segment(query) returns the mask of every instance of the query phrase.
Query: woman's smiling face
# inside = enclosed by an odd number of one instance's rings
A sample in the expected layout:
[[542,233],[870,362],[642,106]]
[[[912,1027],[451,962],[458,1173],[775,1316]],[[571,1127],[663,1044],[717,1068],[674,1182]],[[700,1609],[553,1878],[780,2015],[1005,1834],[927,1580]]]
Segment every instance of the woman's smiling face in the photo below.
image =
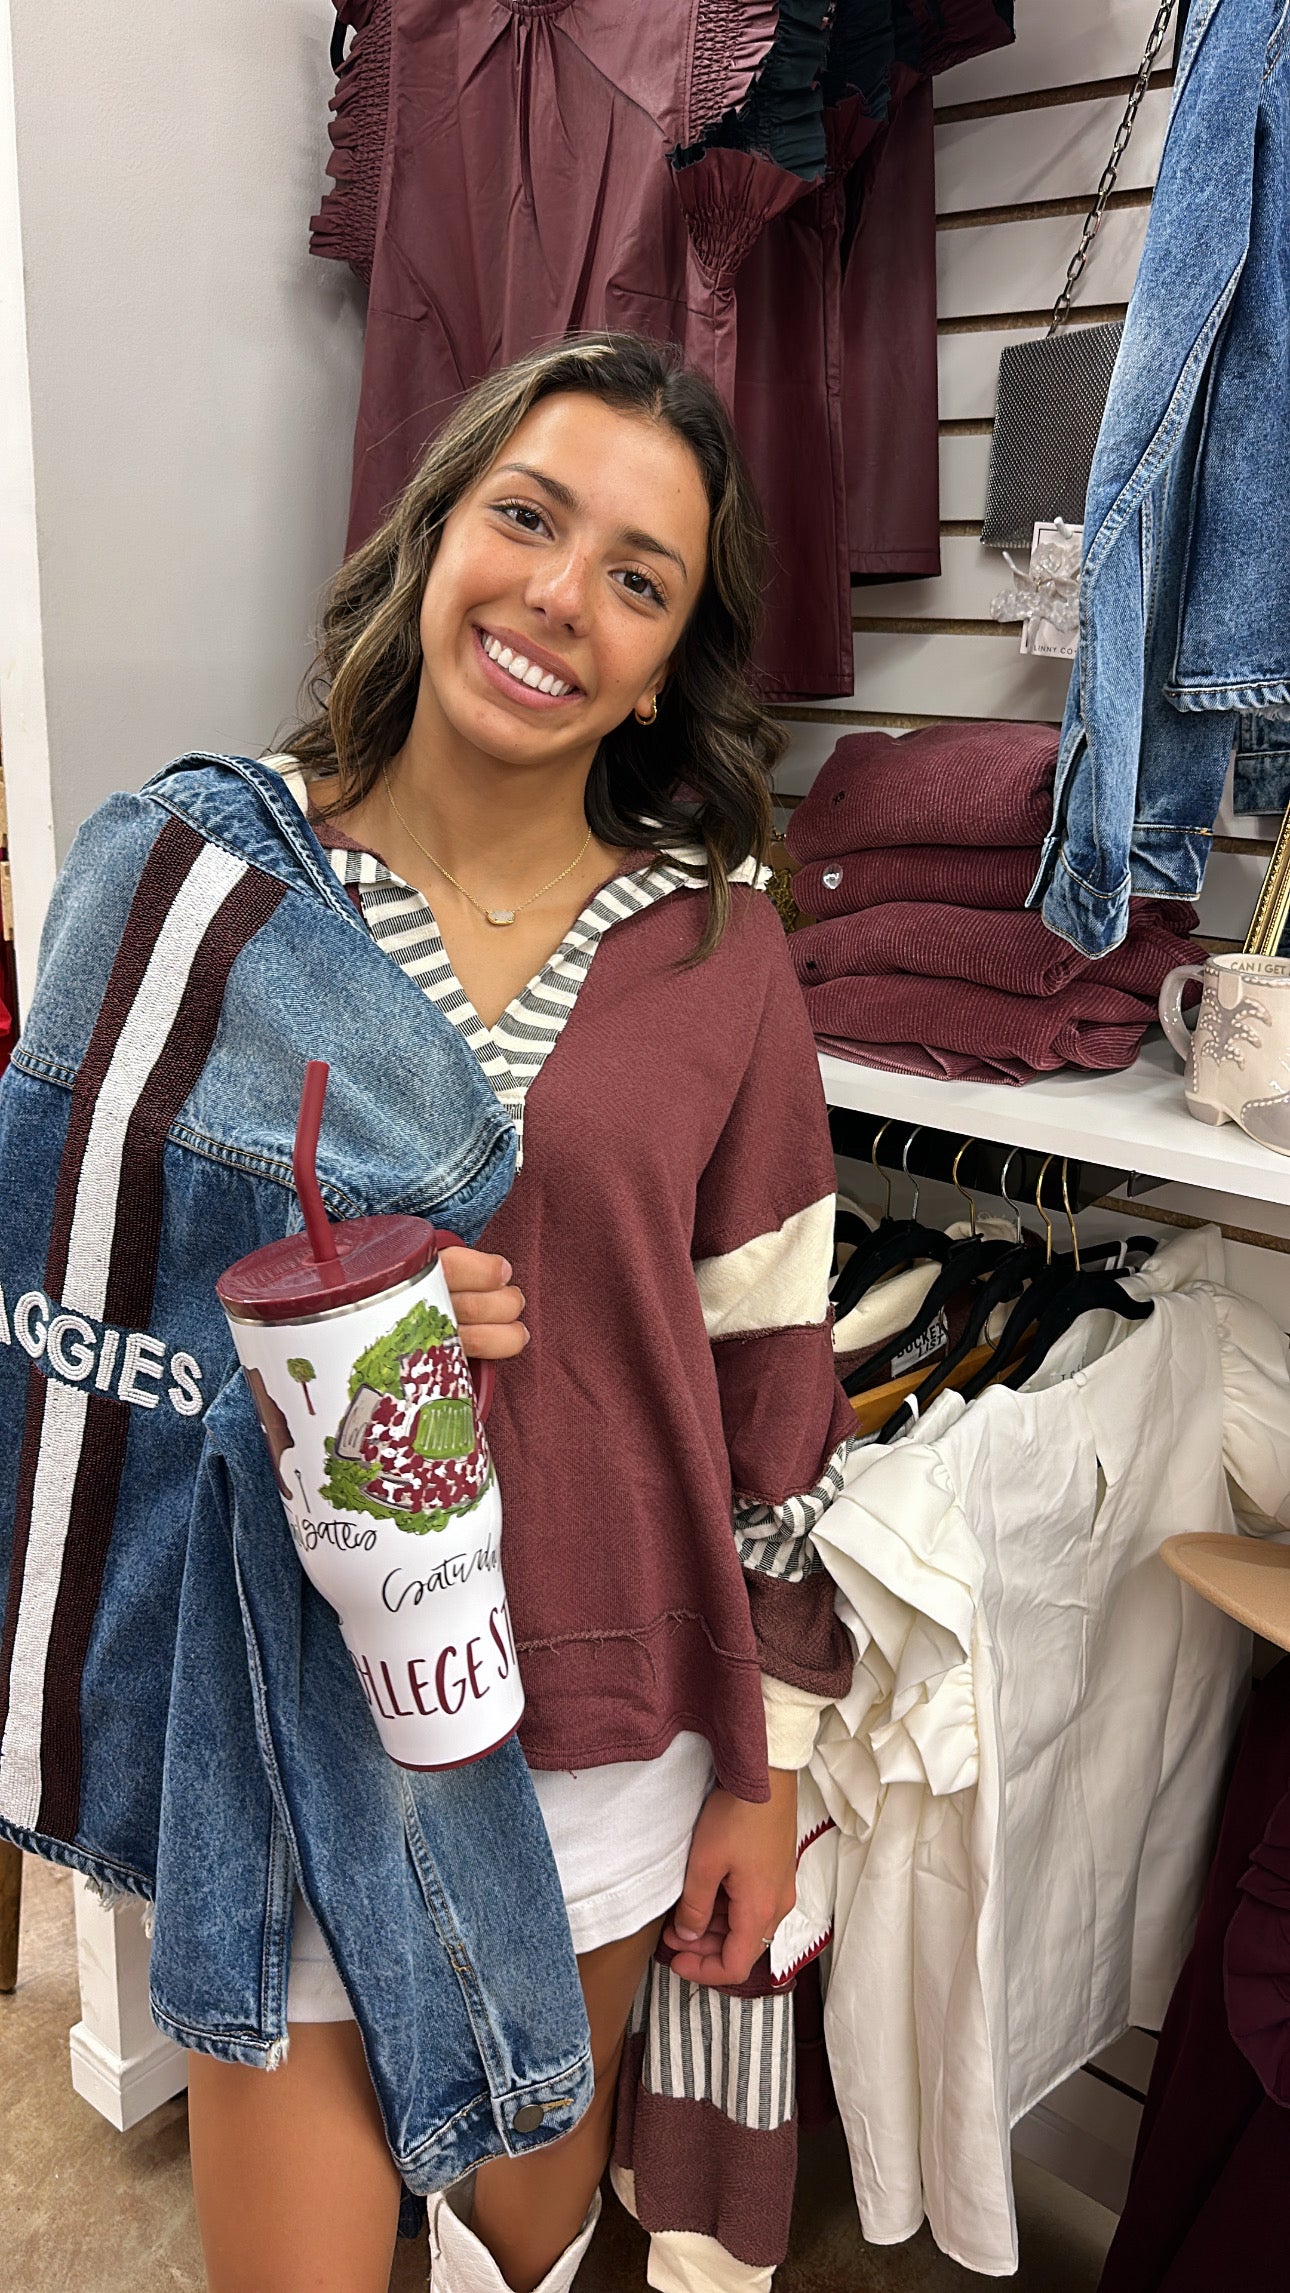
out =
[[485,754],[516,763],[547,762],[565,752],[592,755],[602,738],[634,710],[646,718],[706,576],[709,515],[700,469],[689,447],[668,427],[574,391],[545,398],[523,419],[484,478],[459,501],[447,519],[420,608],[423,679],[449,726]]

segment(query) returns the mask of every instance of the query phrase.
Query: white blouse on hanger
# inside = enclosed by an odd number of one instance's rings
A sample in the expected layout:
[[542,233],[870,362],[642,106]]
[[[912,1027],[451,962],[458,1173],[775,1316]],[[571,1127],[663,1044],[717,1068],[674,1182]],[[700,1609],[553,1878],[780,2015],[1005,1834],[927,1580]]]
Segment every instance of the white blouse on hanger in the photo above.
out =
[[1071,1329],[1024,1392],[994,1386],[970,1406],[947,1391],[905,1440],[853,1452],[843,1492],[815,1534],[861,1656],[851,1698],[826,1714],[803,1799],[837,1825],[835,1929],[825,2028],[866,2237],[879,2244],[906,2240],[927,2214],[939,2245],[971,2270],[1006,2275],[1017,2267],[1008,2131],[1055,2084],[1134,2023],[1158,2027],[1187,1948],[1209,1858],[1228,1749],[1249,1681],[1249,1636],[1176,1579],[1156,1555],[1169,1533],[1236,1530],[1228,1474],[1257,1530],[1290,1527],[1290,1378],[1286,1341],[1263,1310],[1223,1289],[1223,1241],[1215,1228],[1168,1243],[1128,1286],[1156,1300],[1147,1322],[1088,1315]]

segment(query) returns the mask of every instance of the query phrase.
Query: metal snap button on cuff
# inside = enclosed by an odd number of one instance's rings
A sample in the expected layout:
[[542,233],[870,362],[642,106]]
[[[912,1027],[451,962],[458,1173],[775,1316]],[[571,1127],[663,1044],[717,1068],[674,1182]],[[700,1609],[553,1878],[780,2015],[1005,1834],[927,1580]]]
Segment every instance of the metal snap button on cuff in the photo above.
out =
[[543,2123],[545,2112],[541,2104],[529,2104],[521,2107],[515,2114],[513,2124],[515,2131],[524,2134],[537,2130]]

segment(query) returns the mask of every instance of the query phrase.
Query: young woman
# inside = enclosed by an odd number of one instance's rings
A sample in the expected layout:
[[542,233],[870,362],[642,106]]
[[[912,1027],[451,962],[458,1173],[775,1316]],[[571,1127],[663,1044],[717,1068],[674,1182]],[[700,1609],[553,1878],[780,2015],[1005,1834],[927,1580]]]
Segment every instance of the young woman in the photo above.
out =
[[[849,1679],[826,1578],[813,1566],[808,1529],[830,1494],[851,1416],[833,1381],[827,1314],[833,1171],[813,1048],[775,910],[756,888],[779,737],[744,683],[759,603],[760,521],[729,421],[712,390],[652,345],[611,335],[536,353],[478,387],[455,412],[382,529],[344,566],[328,597],[312,714],[280,760],[372,935],[456,1024],[521,1131],[521,1174],[484,1241],[515,1273],[532,1342],[512,1327],[490,1431],[506,1508],[506,1572],[528,1703],[522,1731],[565,1895],[593,2036],[597,2097],[574,2133],[535,2157],[493,2161],[477,2173],[470,2216],[432,2202],[434,2280],[441,2293],[568,2286],[591,2232],[610,2139],[614,2084],[633,2000],[661,1934],[691,1982],[742,1984],[794,1899],[796,1780],[821,1705]],[[388,2279],[400,2194],[348,2002],[302,1902],[297,1905],[290,2000],[291,2056],[275,2076],[194,2056],[189,2101],[197,2205],[213,2293],[380,2293]],[[522,1309],[510,1288],[479,1305],[498,1322]]]

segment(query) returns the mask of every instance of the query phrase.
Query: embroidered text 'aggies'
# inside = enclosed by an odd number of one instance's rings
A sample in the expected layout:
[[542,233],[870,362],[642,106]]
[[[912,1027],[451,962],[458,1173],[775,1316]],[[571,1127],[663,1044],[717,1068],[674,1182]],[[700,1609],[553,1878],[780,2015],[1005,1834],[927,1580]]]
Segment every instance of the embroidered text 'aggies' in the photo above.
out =
[[163,1393],[179,1416],[199,1415],[203,1406],[203,1371],[193,1354],[181,1349],[167,1356],[167,1347],[147,1332],[98,1327],[82,1314],[60,1308],[39,1289],[26,1290],[15,1299],[11,1315],[0,1283],[0,1345],[18,1344],[33,1360],[43,1360],[49,1373],[70,1385],[80,1385],[140,1408],[156,1408]]

